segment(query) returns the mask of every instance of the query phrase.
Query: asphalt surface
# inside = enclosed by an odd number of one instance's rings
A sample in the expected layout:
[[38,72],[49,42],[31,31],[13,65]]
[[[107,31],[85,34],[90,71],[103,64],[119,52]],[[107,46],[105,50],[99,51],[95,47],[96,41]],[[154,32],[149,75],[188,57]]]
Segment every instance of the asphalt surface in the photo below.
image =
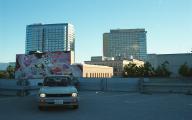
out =
[[0,120],[192,120],[192,95],[174,94],[146,94],[118,92],[80,92],[80,104],[79,109],[75,110],[71,108],[66,107],[62,108],[52,108],[45,111],[39,111],[37,105],[36,98],[35,96],[21,97],[16,97],[0,96]]

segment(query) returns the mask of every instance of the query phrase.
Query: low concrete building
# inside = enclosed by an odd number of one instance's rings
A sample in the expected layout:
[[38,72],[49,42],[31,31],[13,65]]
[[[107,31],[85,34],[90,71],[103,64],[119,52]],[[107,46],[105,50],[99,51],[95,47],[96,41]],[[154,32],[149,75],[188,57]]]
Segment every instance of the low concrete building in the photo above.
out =
[[178,54],[148,54],[147,59],[147,61],[151,63],[154,68],[156,68],[164,62],[167,61],[169,63],[168,68],[172,73],[171,76],[179,76],[178,71],[181,65],[185,63],[188,63],[186,64],[190,67],[192,67],[192,53],[182,53]]
[[83,68],[82,77],[87,77],[91,78],[89,77],[96,78],[111,78],[113,75],[113,68],[111,67],[105,66],[95,65],[83,64],[82,67]]
[[138,66],[140,66],[144,65],[144,62],[139,60],[133,59],[129,59],[125,60],[106,60],[94,61],[96,60],[92,61],[83,61],[87,64],[98,65],[108,66],[113,67],[113,72],[114,76],[122,76],[123,70],[124,70],[124,66],[130,63],[134,63]]

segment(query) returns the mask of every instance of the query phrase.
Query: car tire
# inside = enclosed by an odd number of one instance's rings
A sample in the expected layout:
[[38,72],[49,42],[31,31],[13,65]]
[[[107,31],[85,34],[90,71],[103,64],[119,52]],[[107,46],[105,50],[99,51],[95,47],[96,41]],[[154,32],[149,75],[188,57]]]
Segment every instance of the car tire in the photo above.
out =
[[78,109],[79,107],[79,105],[73,105],[73,109]]
[[39,106],[38,105],[38,109],[41,111],[44,111],[45,109],[45,107]]

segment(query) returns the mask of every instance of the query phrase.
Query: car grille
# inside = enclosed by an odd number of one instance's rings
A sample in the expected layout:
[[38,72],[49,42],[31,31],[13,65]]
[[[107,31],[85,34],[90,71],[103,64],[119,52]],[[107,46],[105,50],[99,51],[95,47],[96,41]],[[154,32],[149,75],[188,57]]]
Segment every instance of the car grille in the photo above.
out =
[[46,97],[71,97],[73,95],[71,94],[46,94]]

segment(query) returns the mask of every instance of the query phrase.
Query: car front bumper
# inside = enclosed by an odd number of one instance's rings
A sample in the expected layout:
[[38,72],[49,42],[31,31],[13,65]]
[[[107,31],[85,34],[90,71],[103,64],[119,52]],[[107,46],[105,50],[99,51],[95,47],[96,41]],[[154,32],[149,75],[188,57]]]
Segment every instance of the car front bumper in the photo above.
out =
[[53,97],[51,98],[39,98],[39,102],[38,100],[39,104],[39,106],[66,106],[70,105],[70,106],[74,105],[78,105],[78,100],[79,102],[78,97],[73,97],[61,98]]

